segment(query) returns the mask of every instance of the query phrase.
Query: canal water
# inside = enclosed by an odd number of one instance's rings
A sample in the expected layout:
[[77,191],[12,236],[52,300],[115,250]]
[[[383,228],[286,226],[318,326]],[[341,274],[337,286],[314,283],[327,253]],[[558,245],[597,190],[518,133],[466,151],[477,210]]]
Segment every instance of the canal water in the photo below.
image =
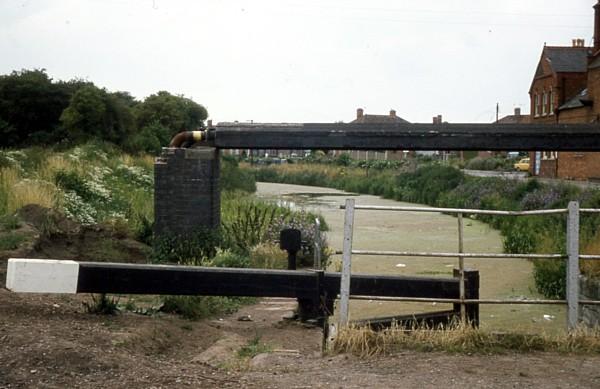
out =
[[[456,217],[439,213],[395,212],[355,210],[353,249],[407,251],[454,252],[458,251],[458,233]],[[396,206],[423,206],[384,199],[370,195],[359,195],[327,188],[268,183],[258,183],[257,196],[297,210],[303,209],[319,213],[324,217],[330,229],[327,233],[329,245],[333,250],[342,250],[344,211],[339,208],[347,198],[355,198],[356,204],[365,205]],[[465,267],[480,270],[480,298],[516,299],[523,298],[543,298],[535,291],[531,262],[524,259],[475,259],[465,258]],[[482,305],[480,309],[481,328],[493,330],[512,330],[553,333],[563,331],[566,325],[565,309],[561,306],[531,305]],[[420,276],[425,277],[452,277],[453,268],[458,266],[458,259],[446,258],[375,257],[354,255],[352,265],[353,273]],[[451,305],[435,303],[406,303],[367,301],[351,301],[350,319],[359,319],[451,309]],[[502,252],[502,238],[498,231],[477,220],[464,219],[464,252]],[[333,255],[330,270],[341,264],[341,255]]]

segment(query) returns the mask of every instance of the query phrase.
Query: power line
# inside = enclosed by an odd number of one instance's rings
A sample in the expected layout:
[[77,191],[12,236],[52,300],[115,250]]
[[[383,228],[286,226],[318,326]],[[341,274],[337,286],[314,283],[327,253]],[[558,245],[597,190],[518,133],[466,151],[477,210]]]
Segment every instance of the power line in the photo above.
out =
[[386,7],[357,7],[342,5],[309,4],[305,3],[291,3],[286,6],[321,8],[326,9],[369,11],[394,12],[422,13],[439,14],[449,14],[462,15],[471,14],[495,16],[501,15],[510,16],[523,16],[546,17],[589,17],[591,14],[568,14],[562,13],[558,14],[550,13],[537,13],[515,12],[489,11],[479,11],[475,10],[463,11],[424,9],[396,8]]

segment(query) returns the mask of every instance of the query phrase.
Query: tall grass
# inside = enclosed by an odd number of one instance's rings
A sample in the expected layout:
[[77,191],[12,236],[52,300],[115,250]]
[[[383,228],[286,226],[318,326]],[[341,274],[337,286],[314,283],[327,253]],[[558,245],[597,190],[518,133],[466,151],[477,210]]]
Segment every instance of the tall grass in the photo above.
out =
[[456,353],[481,354],[512,352],[532,352],[536,351],[574,353],[600,353],[600,329],[580,328],[569,334],[550,335],[545,333],[527,334],[513,332],[504,334],[491,332],[465,325],[460,325],[455,327],[437,328],[418,327],[408,331],[401,327],[396,326],[382,331],[374,331],[367,327],[348,327],[340,330],[331,346],[331,351],[335,353],[350,353],[364,357],[380,355],[386,355],[408,349],[422,351],[440,351]]

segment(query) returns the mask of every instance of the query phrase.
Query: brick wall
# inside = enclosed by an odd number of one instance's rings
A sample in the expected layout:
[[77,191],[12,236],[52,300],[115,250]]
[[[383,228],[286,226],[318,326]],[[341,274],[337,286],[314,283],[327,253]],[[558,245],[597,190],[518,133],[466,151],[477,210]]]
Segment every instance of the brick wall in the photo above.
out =
[[155,215],[155,235],[159,236],[168,233],[182,234],[195,231],[200,227],[215,228],[219,226],[220,222],[219,158],[219,151],[214,148],[204,147],[200,148],[178,149],[164,149],[162,155],[155,161],[155,197],[154,201]]
[[547,160],[542,159],[540,162],[540,166],[539,175],[540,177],[551,178],[555,178],[557,175],[557,160],[555,159],[545,159]]
[[559,152],[558,166],[557,173],[557,177],[566,179],[581,180],[596,179],[600,178],[600,153],[596,152]]

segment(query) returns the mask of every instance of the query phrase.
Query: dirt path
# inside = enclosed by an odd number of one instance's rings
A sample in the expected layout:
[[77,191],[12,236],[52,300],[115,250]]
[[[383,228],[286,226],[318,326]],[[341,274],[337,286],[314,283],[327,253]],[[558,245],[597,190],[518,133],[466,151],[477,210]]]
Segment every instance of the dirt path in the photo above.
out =
[[[320,357],[321,330],[281,319],[294,309],[294,301],[286,299],[265,299],[223,318],[192,322],[169,315],[145,316],[127,312],[113,317],[91,315],[83,312],[81,303],[87,296],[32,295],[14,294],[0,288],[0,388],[40,387],[49,388],[82,387],[114,388],[118,387],[137,388],[208,387],[289,388],[324,387],[356,388],[371,387],[465,387],[600,387],[600,356],[541,354],[482,356],[453,355],[438,353],[407,352],[375,359],[362,359],[345,355]],[[237,355],[239,349],[255,340],[268,345],[269,352],[245,361]]]

